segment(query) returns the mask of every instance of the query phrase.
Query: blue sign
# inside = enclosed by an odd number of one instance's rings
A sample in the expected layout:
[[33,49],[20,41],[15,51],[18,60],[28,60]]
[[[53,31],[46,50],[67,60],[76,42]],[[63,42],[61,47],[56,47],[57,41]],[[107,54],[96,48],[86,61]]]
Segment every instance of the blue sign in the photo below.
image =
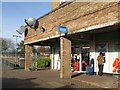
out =
[[64,26],[58,26],[58,32],[64,33],[68,33],[68,28]]

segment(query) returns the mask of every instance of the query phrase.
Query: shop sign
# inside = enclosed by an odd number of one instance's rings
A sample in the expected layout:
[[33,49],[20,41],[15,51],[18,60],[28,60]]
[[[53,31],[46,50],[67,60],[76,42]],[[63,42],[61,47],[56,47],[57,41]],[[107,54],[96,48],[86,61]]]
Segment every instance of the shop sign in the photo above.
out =
[[64,26],[58,26],[58,32],[63,33],[68,33],[68,28]]

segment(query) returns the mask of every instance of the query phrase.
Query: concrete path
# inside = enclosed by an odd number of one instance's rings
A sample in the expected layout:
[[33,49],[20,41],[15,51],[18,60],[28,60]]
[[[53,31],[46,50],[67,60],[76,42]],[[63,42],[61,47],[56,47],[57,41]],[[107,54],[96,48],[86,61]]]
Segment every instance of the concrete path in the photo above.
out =
[[5,66],[3,66],[2,77],[2,88],[100,88],[93,85],[88,84],[78,81],[71,79],[67,80],[63,80],[59,78],[59,71],[51,70],[45,70],[35,71],[31,71],[27,72],[29,71],[19,70],[13,70]]
[[116,88],[118,88],[118,81],[115,77],[105,76],[100,77],[95,75],[94,76],[90,76],[85,74],[77,74],[79,75],[74,74],[72,79],[68,79],[64,80],[60,79],[60,72],[58,71],[52,70],[48,70],[32,71],[25,71],[21,69],[19,70],[13,70],[8,67],[4,66],[3,65],[2,74],[2,88],[55,88],[53,89],[62,88],[92,88],[92,89],[93,90],[93,88],[97,88],[98,90],[100,90],[98,89],[103,90],[107,88],[113,88],[112,90]]
[[106,75],[101,76],[97,75],[90,75],[84,74],[80,74],[78,75],[72,79],[79,81],[89,84],[97,86],[103,88],[116,88],[120,87],[120,80],[118,80],[118,78],[114,76],[112,76],[108,75],[110,76]]

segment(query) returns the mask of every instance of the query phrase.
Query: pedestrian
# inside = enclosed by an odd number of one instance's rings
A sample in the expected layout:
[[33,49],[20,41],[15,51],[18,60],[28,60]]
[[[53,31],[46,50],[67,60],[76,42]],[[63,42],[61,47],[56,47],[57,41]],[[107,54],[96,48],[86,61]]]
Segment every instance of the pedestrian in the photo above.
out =
[[99,67],[98,75],[100,76],[104,75],[103,74],[104,60],[103,54],[104,53],[100,52],[98,58],[97,56],[98,64],[98,69]]

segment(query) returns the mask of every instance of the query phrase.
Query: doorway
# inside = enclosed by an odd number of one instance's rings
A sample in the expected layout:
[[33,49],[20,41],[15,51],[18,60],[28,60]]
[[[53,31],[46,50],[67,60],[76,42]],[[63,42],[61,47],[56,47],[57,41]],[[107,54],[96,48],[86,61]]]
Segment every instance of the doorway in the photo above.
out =
[[90,55],[90,47],[88,46],[83,46],[81,50],[82,51],[81,54],[81,71],[86,71],[86,67],[89,65]]
[[80,70],[80,52],[81,50],[79,46],[78,47],[74,46],[73,48],[72,46],[72,54],[71,63],[72,71],[76,71],[79,72]]

